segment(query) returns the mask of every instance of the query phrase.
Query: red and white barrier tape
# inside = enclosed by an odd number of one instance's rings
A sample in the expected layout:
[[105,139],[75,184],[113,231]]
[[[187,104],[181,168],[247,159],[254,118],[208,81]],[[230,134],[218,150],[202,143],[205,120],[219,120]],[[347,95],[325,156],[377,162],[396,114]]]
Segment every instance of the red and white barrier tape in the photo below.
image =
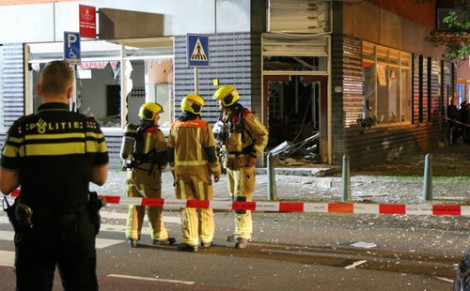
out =
[[443,115],[441,115],[441,118],[446,119],[446,120],[454,122],[455,124],[459,124],[463,126],[470,127],[470,124],[465,123],[458,121],[459,120],[449,118]]
[[374,204],[352,203],[289,202],[267,202],[263,201],[249,202],[230,201],[184,200],[124,197],[108,196],[103,196],[108,204],[129,205],[154,206],[169,210],[171,209],[190,208],[211,208],[215,210],[246,210],[257,211],[280,212],[331,213],[374,214],[424,215],[443,215],[466,216],[470,216],[470,206],[450,205],[392,204]]
[[[407,204],[380,204],[346,203],[340,202],[332,203],[310,202],[280,202],[262,201],[242,202],[238,201],[190,200],[164,199],[127,197],[100,195],[106,199],[107,204],[124,206],[133,205],[161,207],[165,210],[177,210],[181,208],[197,208],[206,209],[211,208],[215,210],[245,210],[275,212],[295,212],[318,213],[338,213],[361,214],[382,214],[415,215],[435,215],[440,216],[444,215],[461,216],[470,216],[470,206],[454,205]],[[18,196],[19,192],[15,190],[12,194],[13,197]]]

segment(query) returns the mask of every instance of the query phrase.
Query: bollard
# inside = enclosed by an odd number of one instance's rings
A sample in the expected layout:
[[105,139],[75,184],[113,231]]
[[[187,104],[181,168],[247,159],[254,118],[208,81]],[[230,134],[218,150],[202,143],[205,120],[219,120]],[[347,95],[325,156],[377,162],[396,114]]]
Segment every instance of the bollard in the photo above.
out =
[[343,155],[342,176],[342,200],[343,202],[352,200],[351,196],[350,183],[350,171],[349,158],[347,154],[346,154],[344,155]]
[[424,171],[423,192],[423,200],[426,201],[433,200],[432,187],[432,163],[431,154],[426,154],[425,159]]
[[268,153],[267,165],[268,175],[268,199],[272,201],[276,201],[278,200],[277,195],[276,183],[274,169],[273,157],[272,153]]

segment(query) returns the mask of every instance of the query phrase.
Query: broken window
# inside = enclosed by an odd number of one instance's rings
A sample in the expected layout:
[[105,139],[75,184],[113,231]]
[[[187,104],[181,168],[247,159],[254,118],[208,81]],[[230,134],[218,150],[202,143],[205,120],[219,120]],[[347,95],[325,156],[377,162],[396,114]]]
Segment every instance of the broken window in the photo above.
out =
[[[71,108],[88,116],[94,116],[103,128],[120,128],[128,122],[139,124],[138,113],[141,105],[146,102],[157,102],[162,105],[165,113],[161,115],[160,125],[169,127],[172,114],[171,102],[173,77],[172,39],[165,38],[157,40],[147,40],[147,42],[132,41],[132,46],[99,41],[82,42],[81,61],[76,67],[76,99]],[[57,43],[28,44],[29,51],[28,60],[30,67],[28,77],[31,81],[28,85],[27,95],[25,103],[27,107],[26,113],[35,112],[42,102],[34,89],[41,71],[47,62],[57,59],[63,59],[63,43]],[[126,52],[122,57],[122,50]]]
[[411,121],[411,54],[363,42],[363,70],[364,84],[363,109],[362,118],[375,118],[379,124],[388,124]]
[[327,61],[322,59],[321,57],[317,57],[299,56],[300,57],[292,56],[265,56],[263,60],[263,70],[266,71],[322,71],[326,70]]

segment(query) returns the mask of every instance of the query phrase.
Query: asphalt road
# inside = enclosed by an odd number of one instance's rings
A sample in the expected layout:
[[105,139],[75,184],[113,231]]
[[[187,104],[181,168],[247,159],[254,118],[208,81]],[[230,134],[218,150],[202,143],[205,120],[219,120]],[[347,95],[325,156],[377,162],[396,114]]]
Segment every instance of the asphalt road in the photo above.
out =
[[[101,290],[321,290],[398,290],[449,290],[462,249],[467,249],[469,238],[466,230],[455,231],[440,229],[429,229],[417,227],[410,218],[408,225],[398,228],[375,225],[376,216],[359,217],[346,214],[329,215],[290,213],[254,213],[255,228],[253,240],[246,250],[238,250],[224,239],[233,229],[233,213],[216,212],[216,233],[214,247],[194,253],[179,252],[175,246],[165,247],[152,246],[147,228],[137,248],[129,248],[124,239],[125,209],[121,207],[111,207],[103,211],[103,226],[98,238],[98,268]],[[0,226],[0,250],[2,257],[12,256],[13,244],[7,233],[10,226],[3,222]],[[181,242],[178,212],[165,212],[165,220],[171,235]],[[1,290],[13,290],[14,282],[13,267],[0,267]],[[61,290],[57,277],[55,290]]]
[[[98,238],[98,271],[101,290],[332,290],[450,290],[458,261],[469,249],[469,217],[460,216],[388,215],[293,213],[253,213],[254,227],[253,240],[246,250],[237,250],[223,239],[233,230],[233,213],[221,211],[216,213],[216,234],[213,248],[195,253],[180,252],[174,247],[155,247],[150,244],[151,240],[146,231],[138,248],[132,249],[125,243],[124,232],[126,207],[108,205],[103,211],[103,226]],[[468,204],[468,147],[443,148],[442,153],[433,153],[433,164],[437,166],[435,173],[455,173],[433,178],[433,201],[423,201],[423,167],[424,155],[351,173],[352,202],[366,203]],[[311,176],[280,175],[278,170],[275,178],[279,200],[337,202],[342,198],[342,179],[339,175]],[[0,218],[0,290],[14,290],[12,231],[3,214]],[[95,188],[101,195],[125,196],[125,173],[111,170],[109,182],[105,186]],[[167,211],[164,217],[172,236],[181,241],[179,215],[176,211]],[[258,174],[255,200],[267,200],[268,177]],[[163,175],[163,198],[174,199],[171,173],[167,171]],[[215,185],[215,200],[228,200],[226,178]],[[317,173],[323,170],[320,165],[314,167],[297,169],[297,173]],[[54,290],[61,290],[57,276]]]

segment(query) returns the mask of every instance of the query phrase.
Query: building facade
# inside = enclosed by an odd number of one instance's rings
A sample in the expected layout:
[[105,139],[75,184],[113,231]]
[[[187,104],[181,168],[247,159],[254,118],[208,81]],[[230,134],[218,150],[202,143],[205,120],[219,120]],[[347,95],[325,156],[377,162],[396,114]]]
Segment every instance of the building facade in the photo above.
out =
[[[373,0],[363,1],[277,0],[264,1],[234,0],[169,1],[151,0],[121,1],[97,0],[93,1],[68,1],[45,4],[0,6],[0,24],[10,29],[1,30],[0,66],[0,135],[6,130],[17,117],[34,112],[39,104],[33,88],[46,61],[63,58],[64,50],[63,41],[64,31],[78,31],[80,4],[96,8],[97,38],[81,39],[81,62],[77,67],[77,90],[73,109],[96,117],[102,125],[110,150],[113,167],[118,167],[122,129],[127,122],[137,122],[137,110],[143,102],[154,101],[163,104],[165,111],[161,121],[164,131],[179,114],[179,103],[185,95],[198,92],[206,101],[203,117],[214,123],[220,113],[211,96],[218,85],[231,84],[239,90],[242,104],[253,109],[270,131],[270,148],[275,147],[285,141],[298,142],[313,136],[319,163],[340,164],[345,153],[349,155],[352,167],[393,159],[435,146],[444,136],[441,114],[455,90],[456,79],[453,65],[440,60],[442,51],[429,45],[424,38],[434,26],[436,7],[434,2],[424,3]],[[208,37],[208,66],[194,67],[188,65],[188,34]],[[366,121],[378,121],[371,129],[363,127]]]

